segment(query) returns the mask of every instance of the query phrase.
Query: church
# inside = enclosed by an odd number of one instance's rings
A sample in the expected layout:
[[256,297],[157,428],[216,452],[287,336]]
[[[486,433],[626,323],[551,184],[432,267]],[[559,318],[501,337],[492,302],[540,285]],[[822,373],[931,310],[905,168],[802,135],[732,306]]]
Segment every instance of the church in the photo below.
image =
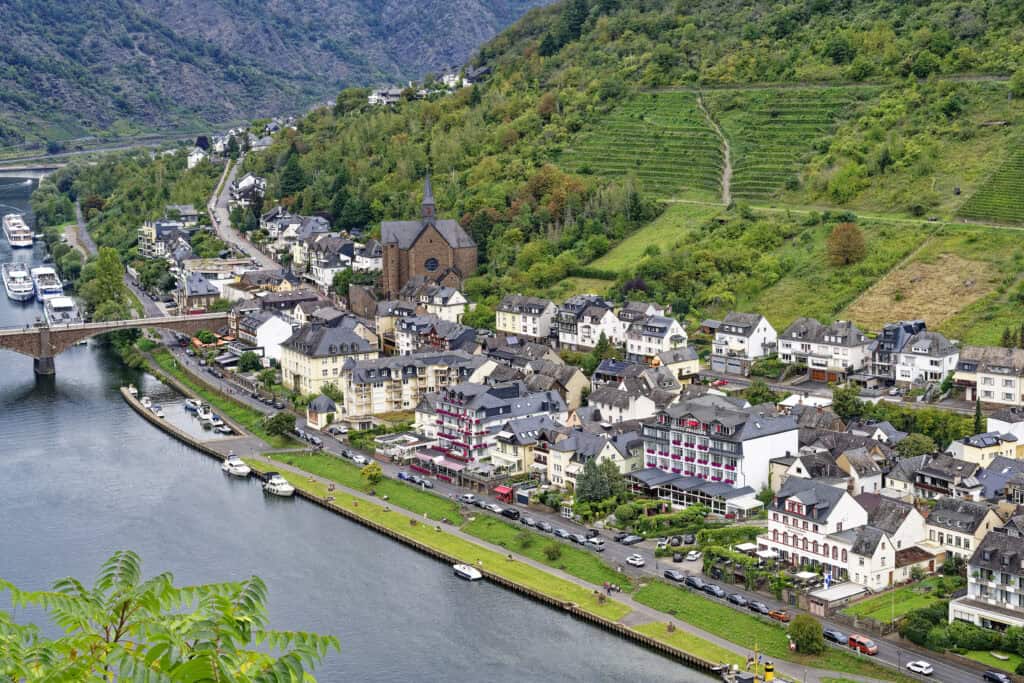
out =
[[382,286],[385,298],[396,299],[404,285],[414,278],[423,277],[434,283],[460,289],[464,279],[474,274],[477,267],[477,246],[475,242],[456,220],[438,218],[429,173],[425,180],[420,220],[408,221],[384,221],[381,225],[381,241],[383,249],[383,271]]

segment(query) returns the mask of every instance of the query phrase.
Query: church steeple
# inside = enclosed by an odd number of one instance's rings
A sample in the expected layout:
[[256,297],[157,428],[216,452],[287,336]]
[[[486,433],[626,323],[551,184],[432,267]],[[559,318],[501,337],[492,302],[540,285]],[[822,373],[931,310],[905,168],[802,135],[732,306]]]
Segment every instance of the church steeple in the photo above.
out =
[[425,179],[423,198],[421,206],[423,219],[433,221],[436,217],[436,207],[432,189],[429,171],[428,170]]

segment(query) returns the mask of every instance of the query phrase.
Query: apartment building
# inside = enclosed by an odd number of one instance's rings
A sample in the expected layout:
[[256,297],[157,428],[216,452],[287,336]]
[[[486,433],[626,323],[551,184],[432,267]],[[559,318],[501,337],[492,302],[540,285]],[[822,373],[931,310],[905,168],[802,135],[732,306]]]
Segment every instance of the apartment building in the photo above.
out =
[[776,352],[778,339],[776,329],[760,314],[730,312],[717,326],[713,340],[710,361],[711,371],[748,376],[752,362]]
[[558,308],[551,300],[534,297],[523,296],[518,294],[505,296],[496,308],[496,331],[528,338],[537,341],[546,341],[551,334]]
[[1024,406],[1024,349],[1011,349],[996,347],[965,346],[960,353],[954,377],[955,384],[964,389],[965,399],[969,401],[980,400],[986,403],[1017,407]]
[[897,356],[894,379],[897,384],[903,386],[940,382],[948,375],[955,371],[959,356],[959,348],[940,333],[923,330],[910,337]]
[[825,325],[812,318],[802,317],[793,322],[778,338],[778,356],[780,361],[789,364],[801,364],[807,366],[811,381],[843,383],[852,374],[864,370],[870,356],[868,351],[869,341],[864,333],[850,321],[838,321]]
[[992,530],[1002,526],[1000,518],[990,506],[982,503],[959,499],[947,498],[939,498],[926,519],[926,525],[928,532],[928,541],[942,548],[946,553],[967,560]]
[[610,303],[595,295],[576,295],[565,301],[559,309],[556,318],[559,346],[574,351],[589,351],[596,347],[602,335],[611,343],[619,328],[619,323]]
[[378,352],[376,344],[369,342],[354,329],[360,324],[354,317],[346,317],[331,325],[316,323],[302,326],[280,345],[280,358],[282,382],[285,386],[302,394],[321,393],[324,384],[341,385],[343,370],[347,362],[366,361],[377,358]]
[[949,602],[949,621],[960,620],[985,628],[1003,631],[1010,627],[1024,627],[1024,539],[1017,535],[995,531],[984,538],[970,556],[967,562],[967,594]]
[[686,346],[688,338],[685,330],[681,323],[673,318],[657,315],[652,315],[629,324],[625,331],[625,347],[627,359],[644,363],[651,364],[659,354]]

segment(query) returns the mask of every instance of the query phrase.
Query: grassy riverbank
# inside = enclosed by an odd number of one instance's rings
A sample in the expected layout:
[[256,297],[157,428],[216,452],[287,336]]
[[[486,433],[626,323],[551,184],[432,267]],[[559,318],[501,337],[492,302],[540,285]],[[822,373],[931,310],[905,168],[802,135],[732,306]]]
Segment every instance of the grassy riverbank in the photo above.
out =
[[192,377],[190,373],[180,367],[178,362],[168,350],[160,348],[153,351],[151,355],[162,371],[174,378],[222,414],[243,427],[249,432],[276,448],[285,448],[297,443],[290,438],[273,435],[265,430],[263,424],[264,414],[229,398]]
[[[431,520],[438,521],[444,518],[457,525],[461,525],[463,520],[457,503],[428,491],[421,490],[403,482],[384,477],[374,488],[377,496],[387,496],[389,503],[418,514],[426,514]],[[270,452],[266,456],[353,489],[362,490],[365,483],[361,474],[361,468],[337,457],[323,453],[303,454]]]
[[[433,524],[416,524],[406,516],[386,509],[383,505],[360,499],[342,490],[328,492],[325,485],[293,472],[281,472],[294,486],[318,497],[333,496],[335,505],[347,509],[362,518],[374,522],[406,537],[469,564],[476,564],[519,585],[541,592],[560,601],[573,603],[594,614],[613,620],[618,620],[631,611],[629,607],[613,600],[600,600],[594,591],[557,577],[527,564],[513,560],[442,530],[438,531]],[[250,457],[247,461],[254,469],[266,471],[271,463]]]
[[700,595],[659,581],[641,588],[634,596],[637,601],[666,613],[712,634],[752,649],[756,646],[766,657],[795,662],[801,665],[902,683],[911,679],[901,673],[836,648],[828,647],[823,655],[803,656],[790,652],[785,628],[738,611]]

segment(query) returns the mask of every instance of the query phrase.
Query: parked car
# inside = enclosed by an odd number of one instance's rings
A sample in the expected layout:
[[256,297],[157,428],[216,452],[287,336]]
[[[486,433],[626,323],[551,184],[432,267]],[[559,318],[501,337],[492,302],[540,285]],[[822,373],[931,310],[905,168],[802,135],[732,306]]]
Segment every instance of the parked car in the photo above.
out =
[[906,664],[906,668],[912,672],[922,675],[927,676],[931,675],[934,671],[932,665],[926,661],[922,660],[915,660]]
[[501,510],[500,514],[510,519],[514,520],[518,520],[520,517],[520,513],[518,509],[509,507]]
[[1002,672],[991,670],[986,670],[982,676],[983,680],[992,683],[1011,683],[1011,679],[1008,674]]
[[686,556],[686,561],[699,561],[702,557],[702,552],[694,550],[689,552]]
[[763,615],[767,615],[770,613],[770,609],[763,602],[757,601],[750,601],[748,605],[748,609],[755,612],[759,613]]
[[570,539],[570,533],[562,528],[556,528],[553,533],[557,537],[565,539]]
[[474,504],[477,500],[476,495],[469,493],[461,494],[458,498],[458,502],[465,504]]
[[593,537],[586,539],[585,546],[596,552],[604,552],[605,548],[604,541],[601,537]]
[[278,399],[273,400],[273,406],[275,409],[282,410],[285,408],[285,404]]
[[693,576],[686,577],[685,584],[687,586],[693,588],[697,590],[702,590],[706,584],[701,578]]
[[683,582],[686,578],[684,574],[677,570],[673,569],[665,570],[663,574],[665,578],[675,582]]
[[352,457],[353,462],[358,465],[365,465],[369,462],[367,458],[361,454],[354,454]]
[[191,348],[187,348],[185,352],[187,356],[194,357],[196,354],[195,350]]
[[773,619],[774,619],[783,623],[788,623],[791,619],[791,615],[785,610],[770,610],[768,616]]
[[536,521],[532,518],[528,516],[522,516],[519,520],[521,524],[522,524],[528,527],[536,527]]
[[578,544],[583,545],[587,542],[587,538],[583,534],[575,533],[569,533],[569,540],[573,541],[573,542]]
[[318,437],[314,436],[310,436],[308,440],[314,446],[318,448],[322,448],[323,444],[322,440]]
[[536,523],[536,527],[537,529],[546,533],[552,533],[553,529],[552,525],[545,521],[541,520]]
[[485,503],[484,508],[494,513],[500,514],[504,511],[502,507],[494,503]]
[[599,536],[600,534],[599,530],[591,528],[588,528],[584,534],[586,538],[593,538]]
[[433,489],[435,484],[431,480],[426,477],[419,477],[416,483],[420,486],[424,488]]
[[707,584],[703,588],[704,592],[715,597],[719,598],[723,598],[726,596],[726,592],[720,586],[713,584]]
[[867,655],[877,655],[878,651],[878,647],[872,640],[861,634],[851,634],[848,639],[848,646],[853,649]]
[[327,433],[337,437],[346,435],[349,431],[348,428],[340,425],[331,425],[326,429]]
[[675,552],[672,556],[672,562],[677,563],[681,563],[684,559],[684,555],[679,552]]
[[720,387],[724,386],[728,384],[728,381],[724,379],[719,379],[712,382],[712,386],[715,387]]
[[673,547],[679,547],[682,543],[682,537],[677,535],[672,537],[669,542],[669,545]]
[[731,603],[741,607],[747,606],[749,602],[746,597],[742,595],[737,593],[732,594],[728,595],[727,600]]
[[620,543],[627,546],[634,545],[643,541],[644,539],[643,537],[635,535],[629,535],[621,540]]
[[634,554],[629,556],[626,560],[627,564],[636,567],[643,567],[646,563],[644,559],[640,554]]
[[682,541],[683,545],[694,545],[696,542],[696,538],[694,534],[684,534],[682,537]]
[[406,481],[412,479],[412,476],[408,473],[404,471],[399,471],[396,476],[400,480]]
[[340,453],[341,457],[348,459],[352,459],[353,455],[354,454],[346,449],[343,449]]
[[489,503],[484,499],[479,499],[479,498],[472,502],[477,507],[483,509],[488,509]]
[[831,642],[839,644],[847,644],[847,636],[840,631],[833,629],[824,629],[822,633],[824,639]]
[[620,542],[627,537],[631,535],[629,532],[621,531],[623,532],[618,532],[612,537],[615,542]]

